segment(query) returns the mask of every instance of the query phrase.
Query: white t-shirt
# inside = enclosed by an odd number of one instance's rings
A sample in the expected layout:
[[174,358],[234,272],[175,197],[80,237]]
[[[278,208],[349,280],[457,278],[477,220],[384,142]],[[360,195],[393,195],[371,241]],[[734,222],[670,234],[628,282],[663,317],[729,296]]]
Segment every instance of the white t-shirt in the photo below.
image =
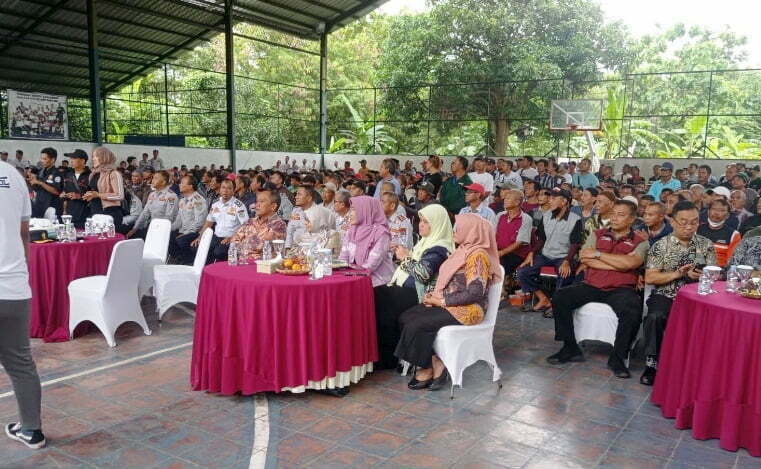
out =
[[0,300],[23,300],[31,298],[32,294],[28,279],[28,272],[24,249],[20,234],[20,226],[22,221],[28,221],[31,216],[31,203],[26,183],[17,170],[8,163],[0,162],[0,217],[0,237],[2,244],[0,251]]
[[[494,179],[492,175],[486,172],[482,173],[472,172],[468,174],[468,175],[473,183],[477,183],[483,186],[486,192],[490,193],[490,194],[494,192]],[[484,199],[481,206],[489,208],[488,207],[492,200],[492,196],[490,195]]]

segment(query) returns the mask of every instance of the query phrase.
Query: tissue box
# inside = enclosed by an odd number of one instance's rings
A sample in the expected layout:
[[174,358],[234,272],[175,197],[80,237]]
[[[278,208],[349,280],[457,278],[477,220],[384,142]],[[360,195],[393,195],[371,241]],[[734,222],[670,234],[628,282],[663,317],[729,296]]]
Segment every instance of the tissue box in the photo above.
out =
[[270,260],[257,260],[256,262],[257,268],[257,272],[260,273],[269,274],[276,273],[276,270],[281,267],[282,260],[278,259],[274,259]]

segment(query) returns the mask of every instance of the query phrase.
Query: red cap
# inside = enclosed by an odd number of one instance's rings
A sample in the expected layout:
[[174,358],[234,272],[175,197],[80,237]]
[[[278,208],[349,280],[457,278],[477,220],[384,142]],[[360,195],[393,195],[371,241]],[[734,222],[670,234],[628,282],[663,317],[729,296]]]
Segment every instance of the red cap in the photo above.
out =
[[477,192],[483,195],[486,193],[485,189],[481,184],[475,183],[471,184],[463,187],[467,190]]
[[235,181],[236,179],[236,175],[233,173],[231,173],[227,175],[226,179],[230,180],[231,181]]

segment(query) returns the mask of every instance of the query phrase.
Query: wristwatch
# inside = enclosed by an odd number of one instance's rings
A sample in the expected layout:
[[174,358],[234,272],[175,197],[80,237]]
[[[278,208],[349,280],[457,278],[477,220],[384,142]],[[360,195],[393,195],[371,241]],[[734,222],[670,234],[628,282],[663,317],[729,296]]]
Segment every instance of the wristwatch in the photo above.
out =
[[595,259],[600,259],[602,253],[598,250],[596,250],[594,256]]

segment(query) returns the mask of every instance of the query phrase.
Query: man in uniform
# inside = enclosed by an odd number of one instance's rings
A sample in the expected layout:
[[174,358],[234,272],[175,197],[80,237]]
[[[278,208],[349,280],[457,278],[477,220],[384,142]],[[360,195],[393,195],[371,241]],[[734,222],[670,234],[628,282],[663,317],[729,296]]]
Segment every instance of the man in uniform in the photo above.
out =
[[648,312],[643,324],[643,345],[646,358],[646,368],[639,381],[645,385],[653,385],[656,377],[657,361],[672,303],[679,289],[687,283],[697,281],[704,266],[716,264],[716,255],[713,244],[710,240],[697,234],[699,223],[699,214],[696,206],[689,201],[681,201],[673,207],[671,221],[673,232],[655,243],[649,250],[646,264],[645,281],[655,287],[647,302]]
[[194,255],[191,243],[200,235],[199,230],[204,223],[208,214],[206,201],[197,191],[197,182],[193,176],[187,175],[180,180],[180,191],[183,198],[179,201],[177,214],[172,224],[172,232],[170,237],[169,250],[170,255],[177,259],[178,263],[188,265],[193,263]]
[[630,373],[625,363],[632,342],[636,337],[641,319],[641,300],[635,289],[638,282],[638,271],[644,262],[649,248],[647,238],[634,232],[631,227],[636,219],[637,206],[628,200],[618,200],[611,211],[609,228],[601,228],[590,233],[580,253],[580,261],[587,266],[583,283],[570,286],[556,292],[552,300],[557,338],[564,342],[563,349],[546,359],[553,364],[584,360],[583,354],[576,341],[573,320],[574,310],[590,302],[601,302],[609,305],[619,318],[613,350],[608,360],[608,366],[617,378],[630,378]]
[[41,150],[40,160],[42,167],[37,174],[33,173],[29,175],[28,182],[34,192],[32,207],[32,218],[43,218],[47,209],[51,207],[55,209],[57,214],[61,214],[59,196],[61,192],[63,179],[55,165],[57,157],[57,150],[48,147]]
[[134,227],[126,234],[127,238],[131,238],[137,234],[137,237],[144,239],[147,233],[147,227],[152,219],[166,219],[171,222],[175,219],[178,209],[178,196],[168,187],[169,175],[166,171],[160,171],[154,174],[152,184],[153,192],[151,192],[143,209],[135,222]]
[[384,192],[381,197],[381,200],[384,212],[387,218],[391,237],[390,247],[392,253],[396,246],[401,246],[409,250],[413,248],[413,228],[410,219],[406,216],[397,212],[397,208],[399,204],[399,198],[394,192]]
[[63,201],[64,209],[64,213],[72,216],[72,220],[76,228],[82,228],[90,214],[89,204],[81,198],[89,189],[90,171],[86,165],[88,158],[87,154],[84,150],[78,149],[71,153],[65,153],[64,156],[68,157],[71,161],[71,169],[64,177],[62,192],[60,196]]
[[[223,260],[227,260],[230,241],[239,228],[249,219],[248,211],[243,203],[234,197],[234,183],[230,180],[224,179],[219,186],[219,198],[211,207],[207,216],[206,221],[200,231],[201,234],[207,228],[214,226],[214,230],[207,263]],[[200,237],[191,243],[192,247],[197,247]]]

